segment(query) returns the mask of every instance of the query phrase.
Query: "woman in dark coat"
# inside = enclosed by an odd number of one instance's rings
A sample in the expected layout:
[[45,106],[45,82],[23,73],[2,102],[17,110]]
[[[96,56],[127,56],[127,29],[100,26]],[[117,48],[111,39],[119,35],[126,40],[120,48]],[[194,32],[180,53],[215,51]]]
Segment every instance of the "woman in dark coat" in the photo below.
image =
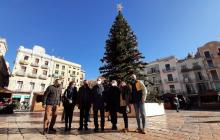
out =
[[73,115],[73,111],[76,104],[77,98],[77,88],[75,86],[75,81],[74,83],[73,81],[69,83],[69,85],[65,91],[63,97],[63,103],[65,115],[65,131],[71,130],[71,126]]
[[121,92],[120,93],[120,113],[124,114],[123,115],[125,128],[123,130],[125,133],[129,131],[128,128],[128,118],[127,113],[130,113],[131,109],[130,108],[129,102],[131,97],[131,93],[130,88],[126,85],[127,84],[123,81],[122,80],[119,87]]
[[112,128],[112,130],[117,130],[117,112],[119,112],[120,106],[120,90],[117,85],[117,81],[116,80],[112,80],[111,85],[108,92],[108,105],[111,118]]

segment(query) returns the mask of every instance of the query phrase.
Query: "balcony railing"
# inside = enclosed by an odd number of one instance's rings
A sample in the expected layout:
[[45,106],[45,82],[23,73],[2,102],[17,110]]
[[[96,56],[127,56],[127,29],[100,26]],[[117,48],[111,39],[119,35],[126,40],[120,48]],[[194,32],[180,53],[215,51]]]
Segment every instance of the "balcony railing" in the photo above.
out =
[[46,80],[47,78],[47,76],[45,75],[40,75],[39,78],[40,79]]
[[169,79],[171,80],[167,79],[164,79],[164,82],[168,83],[173,82],[178,82],[178,79],[176,78],[171,79],[173,80]]
[[207,65],[208,70],[209,69],[213,69],[217,68],[217,66],[213,64],[214,65]]
[[156,71],[147,71],[147,74],[156,74],[161,72],[158,70],[154,70]]
[[76,77],[76,75],[74,74],[69,75],[72,77]]
[[44,69],[48,69],[50,67],[47,65],[41,65],[41,68]]
[[21,60],[18,62],[22,65],[28,65],[29,64],[27,60]]
[[35,63],[31,63],[31,66],[35,67],[39,67],[39,64],[34,62]]
[[199,65],[194,65],[192,68],[192,70],[201,70],[203,68]]
[[37,74],[35,74],[29,73],[28,76],[30,78],[37,78]]
[[176,70],[176,68],[174,67],[170,67],[172,68],[168,68],[161,70],[165,73],[168,72],[172,72]]
[[181,90],[177,90],[173,89],[174,90],[168,90],[162,91],[165,93],[181,93]]
[[25,72],[23,71],[18,71],[17,70],[16,75],[19,76],[25,77]]
[[188,72],[192,70],[188,68],[181,68],[181,72]]

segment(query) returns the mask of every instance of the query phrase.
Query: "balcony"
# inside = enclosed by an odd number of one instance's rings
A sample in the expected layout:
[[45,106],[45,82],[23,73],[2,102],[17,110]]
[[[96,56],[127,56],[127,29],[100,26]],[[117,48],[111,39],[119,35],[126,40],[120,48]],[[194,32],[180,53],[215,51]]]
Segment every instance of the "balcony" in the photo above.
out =
[[195,81],[199,82],[203,81],[207,81],[207,79],[203,77],[201,78],[196,77]]
[[201,70],[203,68],[199,65],[194,65],[192,68],[192,70]]
[[55,78],[59,78],[60,75],[58,74],[52,74],[52,77]]
[[164,79],[164,82],[169,83],[178,82],[178,79],[176,78],[171,79],[173,80]]
[[70,77],[76,77],[75,74],[71,74]]
[[44,69],[48,69],[50,67],[47,65],[41,65],[41,68]]
[[185,83],[190,83],[194,81],[190,78],[184,78],[183,81]]
[[28,60],[21,60],[18,62],[22,65],[28,65],[28,63],[29,65]]
[[25,72],[23,71],[17,71],[15,74],[18,76],[25,77]]
[[29,73],[28,76],[30,78],[37,78],[37,74],[35,74]]
[[181,93],[181,90],[177,90],[174,89],[170,90],[165,90],[164,93]]
[[156,71],[147,71],[148,76],[150,74],[157,74],[161,72],[158,70],[154,70]]
[[210,69],[216,69],[217,67],[217,66],[213,64],[214,65],[208,65],[207,68]]
[[181,68],[181,72],[184,72],[182,73],[187,72],[191,71],[191,69],[187,68]]
[[47,80],[47,76],[45,75],[41,75],[40,74],[39,79],[46,80]]
[[169,67],[171,68],[167,68],[162,70],[164,73],[171,72],[175,71],[177,69],[174,67]]
[[34,62],[30,64],[32,65],[31,66],[35,67],[39,67],[39,64]]

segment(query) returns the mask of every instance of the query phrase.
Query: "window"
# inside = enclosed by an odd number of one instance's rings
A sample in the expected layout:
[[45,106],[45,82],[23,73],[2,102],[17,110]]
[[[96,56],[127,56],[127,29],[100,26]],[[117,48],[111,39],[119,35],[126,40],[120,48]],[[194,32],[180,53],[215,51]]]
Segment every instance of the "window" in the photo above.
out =
[[62,69],[63,70],[65,70],[65,66],[63,64]]
[[79,72],[77,72],[77,75],[79,75]]
[[70,69],[69,71],[69,75],[71,73]]
[[220,55],[220,48],[218,48],[218,55]]
[[43,70],[43,75],[47,75],[47,71],[45,70]]
[[45,84],[41,84],[41,91],[44,91],[45,89]]
[[28,60],[29,58],[29,56],[24,56],[24,60]]
[[25,66],[21,66],[21,72],[25,72],[24,73],[26,72],[26,67]]
[[168,81],[173,81],[173,77],[172,74],[168,74],[167,77],[168,77]]
[[72,74],[75,75],[75,71],[73,71]]
[[185,65],[181,65],[181,69],[187,69],[187,66]]
[[171,92],[175,92],[175,86],[173,85],[169,85],[170,89]]
[[204,79],[202,73],[201,72],[197,72],[196,75],[196,79],[199,80],[203,80]]
[[23,81],[17,81],[17,90],[21,90],[23,86]]
[[216,70],[211,70],[210,72],[213,80],[219,80],[219,78]]
[[171,68],[170,69],[170,64],[165,64],[165,66],[166,70],[170,70]]
[[152,82],[155,83],[156,81],[156,77],[152,77]]
[[35,86],[35,83],[34,82],[30,82],[30,91],[33,91]]
[[37,57],[35,60],[36,65],[37,64],[39,63],[39,59]]
[[49,62],[47,61],[45,61],[45,65],[48,66]]
[[59,64],[56,64],[56,68],[59,69]]
[[59,71],[57,70],[55,70],[55,74],[59,74]]
[[207,60],[207,63],[209,67],[214,67],[213,61],[211,60]]
[[32,73],[33,74],[37,74],[37,69],[33,68]]
[[204,54],[206,58],[211,58],[211,56],[209,52],[210,51],[205,51]]
[[197,84],[198,92],[204,92],[208,89],[204,83],[199,83]]
[[64,76],[65,74],[65,72],[61,72],[61,75]]

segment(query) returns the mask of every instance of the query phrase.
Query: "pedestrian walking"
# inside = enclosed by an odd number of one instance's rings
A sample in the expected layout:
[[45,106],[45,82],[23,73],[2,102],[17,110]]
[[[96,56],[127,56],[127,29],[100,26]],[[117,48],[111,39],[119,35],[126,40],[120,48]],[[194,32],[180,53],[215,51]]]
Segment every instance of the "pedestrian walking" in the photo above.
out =
[[180,108],[179,100],[177,96],[178,95],[175,95],[173,103],[174,103],[175,107],[177,112],[179,112],[179,106]]

